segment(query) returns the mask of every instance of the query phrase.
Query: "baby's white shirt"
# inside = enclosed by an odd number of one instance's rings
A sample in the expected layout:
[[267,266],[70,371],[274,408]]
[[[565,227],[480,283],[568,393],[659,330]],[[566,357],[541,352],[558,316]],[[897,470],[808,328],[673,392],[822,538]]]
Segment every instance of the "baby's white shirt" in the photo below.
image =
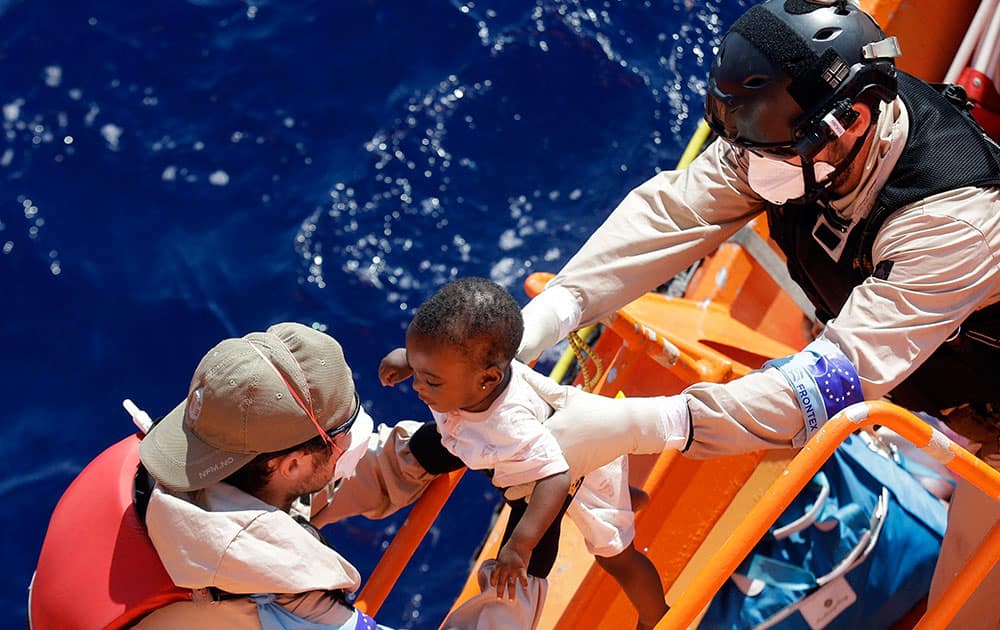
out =
[[511,379],[505,391],[483,412],[471,412],[459,410],[446,413],[432,412],[444,447],[471,469],[494,469],[493,484],[500,488],[539,480],[568,470],[568,464],[555,438],[542,422],[552,411],[523,378],[524,370],[532,369],[517,361],[511,363]]

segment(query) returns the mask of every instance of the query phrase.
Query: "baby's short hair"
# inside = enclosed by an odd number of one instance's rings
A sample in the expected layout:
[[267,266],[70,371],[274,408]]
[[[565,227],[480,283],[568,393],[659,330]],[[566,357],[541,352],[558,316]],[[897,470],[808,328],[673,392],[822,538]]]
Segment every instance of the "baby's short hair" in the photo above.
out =
[[471,360],[485,366],[494,365],[505,367],[516,355],[523,333],[523,322],[519,305],[508,291],[496,283],[482,277],[465,277],[448,283],[419,307],[410,325],[410,330],[426,337],[454,345],[470,353]]

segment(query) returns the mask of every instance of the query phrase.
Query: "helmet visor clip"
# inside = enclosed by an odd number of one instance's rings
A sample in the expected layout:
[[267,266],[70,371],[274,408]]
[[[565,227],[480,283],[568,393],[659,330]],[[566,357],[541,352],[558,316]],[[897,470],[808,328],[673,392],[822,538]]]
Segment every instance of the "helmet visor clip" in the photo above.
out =
[[799,155],[806,159],[812,160],[828,143],[842,136],[846,131],[857,119],[859,115],[858,111],[854,109],[851,101],[846,99],[840,101],[811,128],[796,145],[796,149]]

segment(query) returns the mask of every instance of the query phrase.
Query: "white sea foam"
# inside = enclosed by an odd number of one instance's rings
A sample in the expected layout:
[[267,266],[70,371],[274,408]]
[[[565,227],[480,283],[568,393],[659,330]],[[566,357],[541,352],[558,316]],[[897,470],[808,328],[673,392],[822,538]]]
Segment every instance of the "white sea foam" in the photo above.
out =
[[102,136],[108,144],[109,148],[113,150],[119,150],[119,141],[123,132],[122,128],[114,124],[109,123],[102,126],[100,131]]
[[213,185],[218,186],[224,186],[228,185],[230,178],[226,172],[222,170],[218,170],[210,174],[209,178],[209,182]]

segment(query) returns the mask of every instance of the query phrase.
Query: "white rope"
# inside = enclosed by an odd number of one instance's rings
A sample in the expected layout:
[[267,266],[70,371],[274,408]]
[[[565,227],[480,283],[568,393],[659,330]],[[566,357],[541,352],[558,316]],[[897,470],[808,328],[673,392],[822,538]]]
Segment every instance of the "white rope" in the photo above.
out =
[[957,81],[962,71],[969,65],[986,25],[992,17],[995,23],[997,19],[996,11],[999,0],[982,0],[978,9],[945,77],[945,83],[953,83]]
[[996,79],[995,73],[997,68],[997,47],[998,36],[1000,38],[1000,16],[996,12],[996,2],[994,2],[994,9],[991,13],[991,19],[985,35],[981,40],[974,59],[972,65],[974,69],[982,73],[992,80]]

